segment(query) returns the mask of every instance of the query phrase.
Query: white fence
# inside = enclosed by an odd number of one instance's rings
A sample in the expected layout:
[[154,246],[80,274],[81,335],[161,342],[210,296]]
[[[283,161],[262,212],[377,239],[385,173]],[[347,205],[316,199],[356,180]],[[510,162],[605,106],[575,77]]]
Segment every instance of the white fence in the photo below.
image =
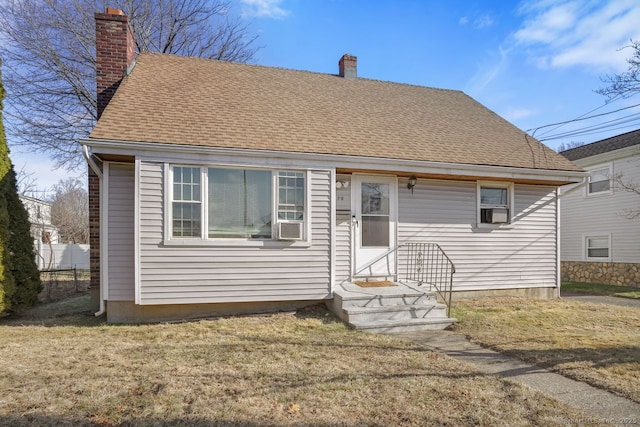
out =
[[72,268],[83,269],[89,269],[89,251],[90,245],[86,244],[53,244],[50,246],[39,241],[35,241],[35,246],[39,255],[37,257],[37,262],[39,270]]

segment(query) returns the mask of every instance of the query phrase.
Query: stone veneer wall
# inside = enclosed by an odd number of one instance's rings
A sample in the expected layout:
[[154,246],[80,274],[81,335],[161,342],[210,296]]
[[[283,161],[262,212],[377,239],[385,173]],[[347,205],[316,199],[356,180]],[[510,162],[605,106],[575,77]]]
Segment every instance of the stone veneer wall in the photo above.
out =
[[594,283],[615,285],[640,287],[640,263],[624,263],[602,262],[566,261],[561,261],[561,280],[586,283]]

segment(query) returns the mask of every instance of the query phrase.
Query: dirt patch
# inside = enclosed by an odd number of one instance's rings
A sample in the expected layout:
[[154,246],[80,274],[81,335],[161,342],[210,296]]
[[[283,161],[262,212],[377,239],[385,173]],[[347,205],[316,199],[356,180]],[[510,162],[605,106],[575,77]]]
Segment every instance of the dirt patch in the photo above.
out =
[[60,270],[54,271],[41,272],[41,280],[43,285],[43,289],[38,296],[39,303],[47,303],[64,300],[76,296],[86,294],[90,285],[89,272],[80,270]]

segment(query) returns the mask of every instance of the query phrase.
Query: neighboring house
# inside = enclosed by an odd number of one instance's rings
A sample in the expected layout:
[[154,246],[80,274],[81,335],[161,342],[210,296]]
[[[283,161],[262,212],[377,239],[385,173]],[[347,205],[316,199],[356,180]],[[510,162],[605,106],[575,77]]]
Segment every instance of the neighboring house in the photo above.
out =
[[21,194],[19,197],[28,213],[31,226],[31,234],[34,242],[49,243],[58,243],[58,228],[52,225],[51,216],[51,203]]
[[[506,294],[545,297],[556,296],[559,284],[557,193],[559,186],[582,181],[585,172],[461,92],[358,78],[356,57],[343,55],[335,75],[149,53],[134,58],[133,37],[125,16],[111,10],[96,15],[97,47],[98,123],[89,137],[81,141],[91,169],[89,181],[93,289],[98,291],[110,322],[150,321],[233,313],[267,311],[326,301],[343,318],[372,310],[379,314],[389,307],[346,309],[346,300],[381,303],[385,294],[406,305],[412,323],[425,314],[392,288],[360,288],[352,283],[355,279],[396,282],[415,274],[427,290],[427,272],[450,267],[441,251],[455,264],[453,289],[457,297]],[[434,246],[409,246],[405,243],[438,243]],[[396,57],[397,67],[408,66]]]
[[634,185],[640,192],[640,129],[561,152],[565,157],[590,172],[588,184],[574,190],[569,189],[561,199],[561,268],[563,280],[592,283],[601,283],[619,285],[640,286],[640,216],[631,219],[629,213],[640,211],[640,194],[626,190],[617,183],[618,179],[628,185]]
[[49,252],[47,248],[54,244],[57,244],[59,240],[59,229],[52,224],[51,217],[51,203],[24,195],[18,196],[28,212],[30,225],[30,229],[36,255],[36,261],[40,269],[44,268],[48,264],[49,256]]
[[85,269],[89,269],[89,245],[69,244],[59,244],[59,230],[56,226],[52,225],[51,214],[51,203],[21,194],[19,197],[28,212],[31,225],[31,233],[34,243],[34,248],[36,251],[36,262],[40,270],[76,268]]

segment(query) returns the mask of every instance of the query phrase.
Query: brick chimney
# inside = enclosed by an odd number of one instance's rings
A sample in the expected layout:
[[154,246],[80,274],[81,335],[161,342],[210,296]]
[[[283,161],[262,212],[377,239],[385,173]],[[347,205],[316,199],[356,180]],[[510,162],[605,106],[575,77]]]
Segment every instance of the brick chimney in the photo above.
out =
[[135,38],[127,17],[122,10],[112,8],[107,8],[105,13],[95,13],[96,33],[96,68],[97,98],[97,117],[99,118],[112,97],[130,66],[135,58]]
[[348,79],[357,79],[357,57],[349,54],[344,54],[339,61],[339,76]]

